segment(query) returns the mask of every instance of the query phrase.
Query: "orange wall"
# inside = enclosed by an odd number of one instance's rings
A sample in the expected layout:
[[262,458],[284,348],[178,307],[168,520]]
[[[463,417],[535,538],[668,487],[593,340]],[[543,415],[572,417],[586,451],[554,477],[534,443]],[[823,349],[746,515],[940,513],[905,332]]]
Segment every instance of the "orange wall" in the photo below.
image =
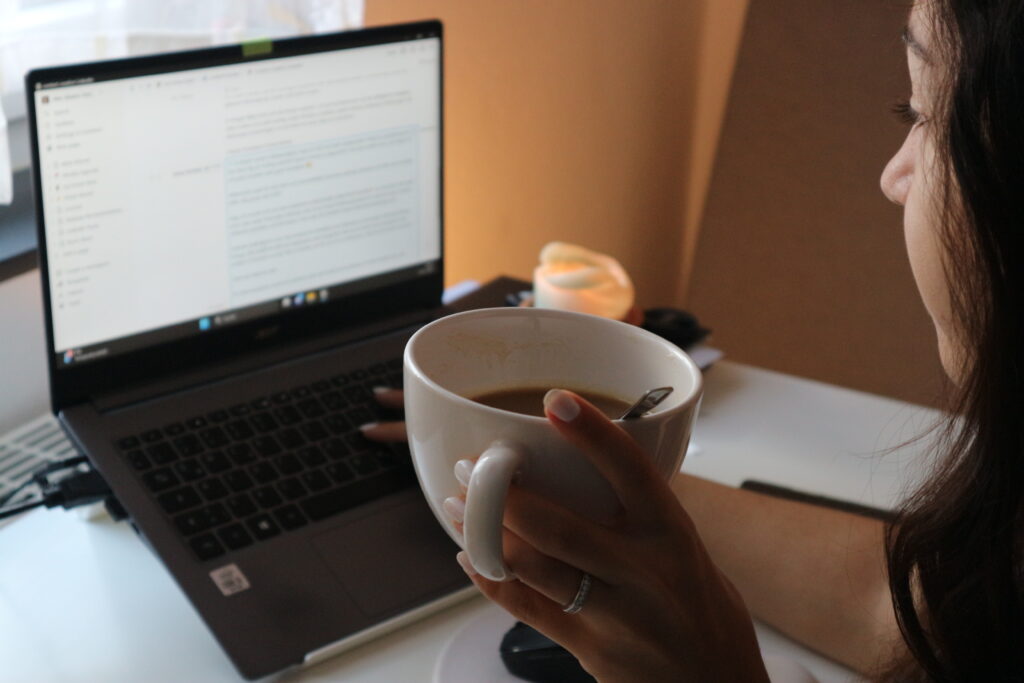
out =
[[459,0],[367,0],[366,23],[371,25],[434,17],[444,20],[446,35],[446,238],[448,283],[470,278],[485,280],[502,273],[529,278],[541,247],[551,239],[573,241],[617,256],[634,277],[641,305],[680,303],[686,280],[683,273],[690,255],[743,14],[747,0],[546,0],[487,1]]

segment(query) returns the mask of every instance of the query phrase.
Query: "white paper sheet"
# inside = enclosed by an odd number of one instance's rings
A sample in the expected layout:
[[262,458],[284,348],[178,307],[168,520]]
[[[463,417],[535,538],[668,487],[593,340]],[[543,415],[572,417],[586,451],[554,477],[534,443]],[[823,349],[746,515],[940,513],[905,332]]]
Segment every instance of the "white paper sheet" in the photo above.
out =
[[2,105],[0,105],[0,204],[10,204],[12,200],[12,174],[8,134],[7,120],[3,111]]

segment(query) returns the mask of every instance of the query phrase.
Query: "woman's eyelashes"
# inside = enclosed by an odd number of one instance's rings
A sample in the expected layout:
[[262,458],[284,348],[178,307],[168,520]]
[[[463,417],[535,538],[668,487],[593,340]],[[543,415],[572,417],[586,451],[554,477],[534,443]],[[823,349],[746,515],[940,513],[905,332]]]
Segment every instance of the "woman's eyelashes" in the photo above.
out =
[[892,106],[891,110],[898,120],[904,124],[912,127],[920,123],[924,122],[924,118],[920,112],[913,108],[909,100],[902,100],[897,102]]

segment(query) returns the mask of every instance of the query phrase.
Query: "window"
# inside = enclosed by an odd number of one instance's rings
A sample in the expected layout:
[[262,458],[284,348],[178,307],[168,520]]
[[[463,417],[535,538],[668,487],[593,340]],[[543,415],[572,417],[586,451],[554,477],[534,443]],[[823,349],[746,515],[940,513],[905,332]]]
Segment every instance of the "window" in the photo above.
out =
[[[0,103],[8,121],[24,117],[23,75],[30,69],[42,66],[223,44],[258,37],[280,37],[358,27],[363,23],[363,0],[0,0]],[[16,168],[27,165],[27,158],[17,158],[23,146],[12,140]],[[0,148],[0,175],[9,179],[10,166]],[[17,136],[17,126],[11,126]],[[4,186],[0,180],[0,195]]]

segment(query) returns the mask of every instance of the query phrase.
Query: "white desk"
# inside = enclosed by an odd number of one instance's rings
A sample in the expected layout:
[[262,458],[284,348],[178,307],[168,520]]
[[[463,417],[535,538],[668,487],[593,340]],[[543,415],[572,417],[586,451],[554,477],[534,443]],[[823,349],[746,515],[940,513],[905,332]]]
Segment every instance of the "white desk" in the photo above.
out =
[[[236,681],[241,680],[171,578],[126,525],[82,520],[73,514],[36,510],[0,531],[0,680],[16,682],[81,681]],[[883,507],[894,503],[903,487],[921,471],[925,443],[917,443],[894,454],[880,455],[881,450],[917,434],[937,414],[902,403],[724,361],[708,373],[705,399],[694,438],[702,452],[687,460],[683,470],[734,485],[750,477]],[[281,680],[425,683],[431,681],[436,658],[452,632],[495,607],[481,598],[475,598],[309,669],[282,675]],[[0,324],[5,341],[0,346],[0,426],[41,413],[45,406],[44,374],[39,373],[42,332],[30,329],[34,319],[41,326],[36,271],[0,284]],[[758,627],[763,650],[798,657],[822,682],[850,680],[850,672],[803,649],[768,628]]]

